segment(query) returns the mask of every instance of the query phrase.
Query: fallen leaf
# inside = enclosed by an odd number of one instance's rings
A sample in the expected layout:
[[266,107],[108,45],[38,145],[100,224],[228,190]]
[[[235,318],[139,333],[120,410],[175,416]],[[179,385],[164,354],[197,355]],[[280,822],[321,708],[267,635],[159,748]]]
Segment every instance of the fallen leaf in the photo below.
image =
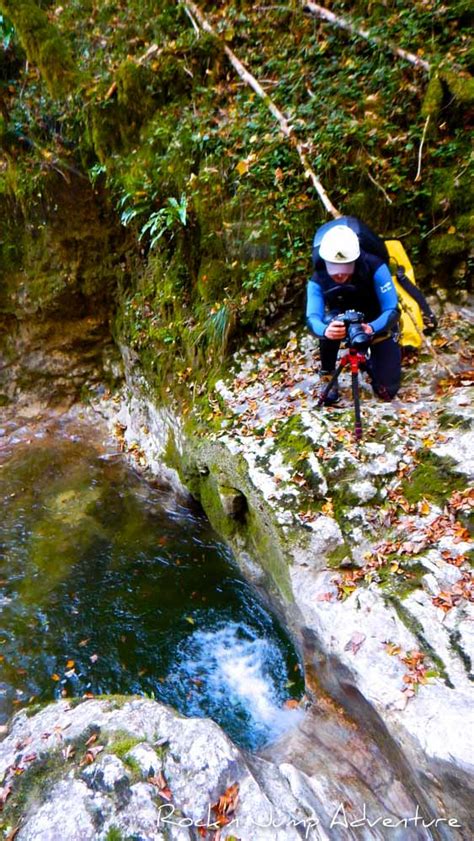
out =
[[12,785],[8,784],[0,788],[0,806],[4,805],[12,790]]
[[68,744],[64,749],[62,752],[63,757],[65,761],[67,761],[72,758],[73,758],[75,754],[75,750],[72,744]]
[[156,775],[148,778],[148,782],[155,786],[158,790],[160,795],[164,800],[168,801],[172,801],[172,793],[162,772],[158,771]]
[[356,631],[352,635],[349,641],[346,645],[344,650],[348,651],[350,650],[355,656],[366,639],[366,635],[360,632]]
[[83,758],[79,764],[81,766],[93,763],[98,755],[104,750],[104,746],[99,745],[92,747],[88,750]]

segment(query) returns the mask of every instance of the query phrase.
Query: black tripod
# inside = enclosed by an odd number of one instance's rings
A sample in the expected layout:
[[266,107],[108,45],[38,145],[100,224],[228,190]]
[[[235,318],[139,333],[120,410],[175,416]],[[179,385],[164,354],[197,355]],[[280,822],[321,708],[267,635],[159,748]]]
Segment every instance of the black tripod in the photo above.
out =
[[365,367],[367,360],[366,355],[349,346],[346,352],[342,356],[333,376],[321,394],[316,405],[319,407],[323,405],[327,395],[332,387],[336,382],[341,372],[345,367],[350,366],[351,376],[352,393],[354,405],[354,432],[356,441],[360,441],[362,436],[362,426],[360,408],[360,399],[358,374],[361,366]]

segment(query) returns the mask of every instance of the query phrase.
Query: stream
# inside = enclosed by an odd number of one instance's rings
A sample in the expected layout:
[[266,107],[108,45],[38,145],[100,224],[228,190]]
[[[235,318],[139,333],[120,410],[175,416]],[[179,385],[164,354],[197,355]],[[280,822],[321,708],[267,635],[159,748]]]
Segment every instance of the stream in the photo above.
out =
[[117,444],[80,409],[63,415],[51,413],[33,421],[8,415],[5,409],[0,417],[0,497],[2,512],[0,527],[0,716],[3,723],[15,709],[60,698],[137,693],[171,705],[185,715],[208,716],[217,721],[237,744],[254,750],[278,737],[302,715],[291,707],[291,699],[301,697],[303,681],[296,653],[284,631],[243,579],[228,548],[219,540],[198,508],[155,481],[149,482],[127,463]]

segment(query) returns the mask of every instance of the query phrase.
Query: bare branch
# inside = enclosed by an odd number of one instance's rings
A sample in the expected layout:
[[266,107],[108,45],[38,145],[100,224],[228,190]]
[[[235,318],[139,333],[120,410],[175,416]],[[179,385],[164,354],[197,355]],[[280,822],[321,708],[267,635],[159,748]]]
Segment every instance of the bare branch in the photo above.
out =
[[[259,82],[247,69],[227,45],[223,45],[224,52],[240,78],[262,99],[280,127],[283,134],[289,141],[298,154],[306,176],[310,180],[327,212],[338,219],[341,215],[331,202],[323,186],[309,164],[306,155],[306,144],[296,141],[293,135],[293,129],[287,118],[264,90]],[[202,29],[208,33],[218,37],[196,4],[190,0],[179,0],[199,24]]]
[[368,30],[360,29],[354,24],[347,20],[336,15],[327,9],[319,5],[312,2],[303,2],[304,10],[321,19],[377,45],[392,52],[399,57],[422,69],[426,72],[429,72],[431,68],[429,63],[416,55],[401,48],[391,45],[369,31]]
[[418,183],[421,179],[422,152],[430,119],[430,115],[428,115],[426,119],[422,136],[419,149],[418,158],[418,167],[416,175],[414,181]]
[[200,33],[199,28],[190,11],[187,7],[185,3],[184,5],[185,12],[189,18],[196,33],[198,37]]
[[392,204],[393,202],[391,198],[390,198],[385,190],[382,185],[380,185],[370,173],[371,172],[367,172],[367,175],[369,179],[383,194],[387,202],[387,203]]

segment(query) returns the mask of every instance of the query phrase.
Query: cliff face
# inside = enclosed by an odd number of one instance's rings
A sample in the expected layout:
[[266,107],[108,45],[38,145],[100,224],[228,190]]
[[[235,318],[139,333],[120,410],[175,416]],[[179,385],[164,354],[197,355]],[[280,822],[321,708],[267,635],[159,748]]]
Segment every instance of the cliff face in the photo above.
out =
[[4,200],[2,219],[2,245],[3,269],[0,302],[1,341],[0,394],[4,403],[32,396],[45,403],[56,404],[72,402],[106,380],[115,378],[111,368],[118,355],[113,346],[111,335],[111,322],[115,300],[127,269],[127,244],[122,232],[110,223],[106,203],[84,178],[72,173],[65,178],[53,171],[43,183],[44,192],[25,208],[18,207],[11,197]]

